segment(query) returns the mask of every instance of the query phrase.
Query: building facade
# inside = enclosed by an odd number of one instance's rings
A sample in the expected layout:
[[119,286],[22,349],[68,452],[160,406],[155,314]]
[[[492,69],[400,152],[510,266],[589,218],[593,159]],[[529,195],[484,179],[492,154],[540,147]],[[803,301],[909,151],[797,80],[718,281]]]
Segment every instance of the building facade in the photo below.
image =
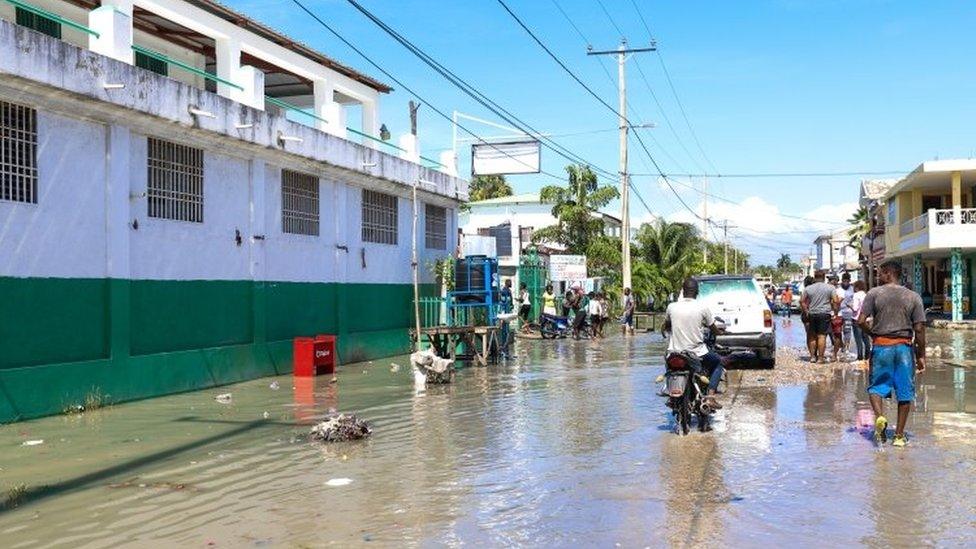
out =
[[902,261],[906,284],[920,293],[927,306],[938,312],[949,314],[954,321],[971,315],[971,304],[974,290],[970,274],[976,254],[976,209],[973,196],[976,191],[976,160],[966,159],[925,161],[909,174],[891,186],[878,203],[879,212],[884,218],[884,258]]
[[814,242],[814,270],[824,270],[834,273],[854,272],[860,269],[859,254],[856,248],[852,246],[850,233],[851,227],[847,226],[827,234],[819,235]]
[[[390,147],[378,137],[378,96],[390,88],[211,1],[47,2],[0,4],[0,307],[0,422],[57,413],[96,395],[104,402],[118,402],[291,372],[291,339],[321,333],[338,334],[339,361],[347,362],[406,352],[409,347],[413,197],[416,188],[421,265],[451,254],[456,246],[458,205],[467,195],[467,183],[455,177],[451,158],[421,159],[413,135]],[[423,269],[423,290],[433,292],[432,275]],[[348,127],[345,112],[356,113],[360,123]]]

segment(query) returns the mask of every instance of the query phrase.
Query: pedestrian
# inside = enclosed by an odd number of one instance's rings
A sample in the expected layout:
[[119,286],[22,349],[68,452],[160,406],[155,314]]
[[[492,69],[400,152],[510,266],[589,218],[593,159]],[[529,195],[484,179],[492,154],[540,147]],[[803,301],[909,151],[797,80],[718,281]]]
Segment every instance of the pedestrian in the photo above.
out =
[[623,318],[622,331],[623,335],[633,334],[633,315],[635,303],[630,287],[624,288],[623,297]]
[[801,309],[807,315],[809,324],[808,333],[808,348],[811,352],[810,363],[826,363],[826,339],[831,330],[831,319],[833,315],[833,304],[834,288],[825,283],[824,279],[825,275],[824,271],[817,271],[812,285],[805,287],[801,300]]
[[585,326],[586,320],[585,294],[583,292],[581,287],[577,285],[573,289],[573,298],[571,302],[571,309],[573,313],[573,338],[578,340],[581,332]]
[[526,285],[524,282],[520,284],[518,300],[519,306],[518,313],[520,320],[521,327],[520,328],[523,332],[528,330],[529,324],[529,318],[531,310],[531,298]]
[[573,290],[568,290],[565,294],[564,298],[562,302],[562,316],[569,318],[574,308],[575,294]]
[[605,292],[600,292],[601,315],[599,332],[601,337],[604,337],[604,329],[606,325],[609,321],[610,313],[610,305],[607,299]]
[[809,315],[804,308],[804,302],[806,299],[804,292],[806,288],[813,285],[815,281],[813,277],[808,275],[804,278],[803,287],[803,291],[801,291],[800,307],[801,313],[801,323],[803,324],[807,347],[811,357],[815,356],[816,342],[815,334],[812,333],[810,329]]
[[502,313],[507,313],[512,312],[513,308],[512,279],[505,279],[500,294],[500,305]]
[[838,362],[839,353],[844,348],[843,337],[843,319],[839,313],[840,297],[844,293],[839,291],[838,277],[834,273],[830,273],[827,278],[827,284],[832,288],[831,304],[830,335],[829,340],[831,344],[832,356],[832,362]]
[[842,330],[840,340],[842,349],[846,360],[850,355],[853,342],[853,324],[855,319],[852,306],[854,290],[851,281],[851,275],[848,273],[844,273],[841,278],[840,287],[836,288],[835,299],[838,303],[837,308],[842,321]]
[[546,314],[555,316],[557,315],[556,302],[556,297],[555,297],[552,284],[551,283],[546,285],[543,295],[543,313]]
[[858,323],[872,335],[872,348],[870,358],[870,385],[868,391],[871,404],[876,416],[875,439],[882,444],[887,440],[887,420],[884,415],[883,398],[889,397],[893,391],[897,401],[897,421],[893,445],[901,448],[908,445],[904,430],[915,394],[915,374],[925,371],[925,309],[920,295],[900,285],[902,270],[900,262],[888,261],[881,266],[879,274],[881,285],[868,291],[861,307]]
[[859,319],[861,311],[866,294],[866,285],[863,281],[859,280],[853,284],[854,292],[852,296],[851,303],[852,317],[854,321],[852,328],[854,341],[856,346],[857,358],[864,365],[870,354],[871,344],[870,337],[867,331],[863,329],[857,321]]
[[648,312],[652,312],[654,311],[655,299],[654,295],[650,292],[647,297],[647,308]]
[[788,284],[781,294],[781,307],[785,310],[785,314],[787,319],[791,319],[791,312],[793,296],[792,286]]
[[602,310],[601,303],[599,299],[599,293],[591,293],[588,304],[588,314],[589,314],[591,337],[596,338],[600,336],[600,324],[602,316]]

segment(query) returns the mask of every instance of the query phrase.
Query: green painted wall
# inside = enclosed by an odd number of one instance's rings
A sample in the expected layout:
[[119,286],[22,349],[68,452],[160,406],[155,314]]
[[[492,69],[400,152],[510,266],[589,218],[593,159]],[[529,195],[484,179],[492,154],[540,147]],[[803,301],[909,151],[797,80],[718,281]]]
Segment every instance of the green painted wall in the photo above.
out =
[[[409,348],[407,329],[412,323],[412,287],[408,284],[350,284],[231,281],[160,281],[85,279],[29,279],[0,277],[0,419],[0,423],[58,413],[96,392],[112,403],[216,386],[291,371],[291,339],[325,332],[338,335],[340,364],[406,353]],[[432,296],[434,285],[424,285],[421,293]]]

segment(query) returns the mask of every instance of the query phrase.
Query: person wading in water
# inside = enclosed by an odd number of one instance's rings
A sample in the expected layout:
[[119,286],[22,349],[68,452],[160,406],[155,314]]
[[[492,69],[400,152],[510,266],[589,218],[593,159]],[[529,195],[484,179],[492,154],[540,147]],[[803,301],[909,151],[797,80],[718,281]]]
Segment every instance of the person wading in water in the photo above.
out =
[[925,314],[923,302],[918,294],[900,285],[902,270],[900,263],[889,261],[881,266],[879,276],[882,285],[871,289],[865,296],[858,321],[861,327],[872,335],[872,348],[870,358],[870,386],[868,390],[871,405],[876,415],[875,438],[880,443],[886,442],[888,422],[884,415],[883,400],[894,392],[897,400],[897,421],[893,445],[902,448],[908,444],[904,431],[915,394],[915,372],[922,373],[925,368]]

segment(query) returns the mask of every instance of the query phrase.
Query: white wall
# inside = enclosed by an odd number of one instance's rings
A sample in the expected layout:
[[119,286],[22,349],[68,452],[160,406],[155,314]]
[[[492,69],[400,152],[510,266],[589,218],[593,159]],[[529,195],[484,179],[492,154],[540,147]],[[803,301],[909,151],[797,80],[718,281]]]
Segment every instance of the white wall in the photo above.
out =
[[106,128],[98,124],[38,112],[38,204],[0,201],[0,276],[31,277],[106,277],[105,207]]

